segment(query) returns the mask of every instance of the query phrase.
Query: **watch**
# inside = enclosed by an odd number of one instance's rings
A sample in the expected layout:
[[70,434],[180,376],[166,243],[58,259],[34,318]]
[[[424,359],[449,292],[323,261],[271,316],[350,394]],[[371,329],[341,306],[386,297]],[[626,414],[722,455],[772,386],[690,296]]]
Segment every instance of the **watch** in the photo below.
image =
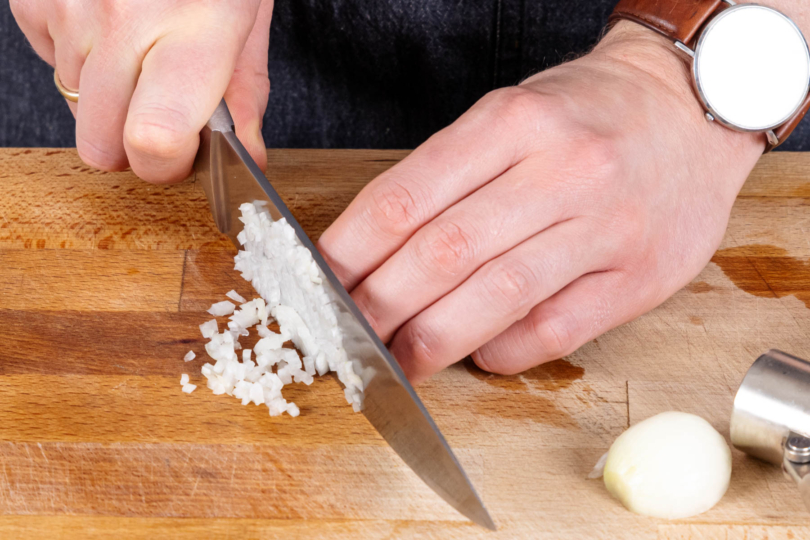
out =
[[694,90],[705,111],[706,118],[738,131],[765,133],[767,140],[765,153],[778,146],[790,135],[810,108],[810,50],[800,30],[792,20],[777,10],[757,4],[736,4],[730,0],[620,0],[610,17],[611,21],[626,19],[643,25],[673,40],[674,46],[690,58]]

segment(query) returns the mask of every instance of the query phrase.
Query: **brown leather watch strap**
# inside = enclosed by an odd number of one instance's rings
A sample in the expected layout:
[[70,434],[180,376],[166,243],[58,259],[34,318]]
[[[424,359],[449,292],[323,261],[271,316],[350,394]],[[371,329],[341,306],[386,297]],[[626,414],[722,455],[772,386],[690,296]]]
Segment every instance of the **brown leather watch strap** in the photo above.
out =
[[805,101],[796,114],[786,122],[773,130],[778,140],[778,144],[774,145],[768,142],[765,151],[766,154],[784,142],[795,129],[810,109],[810,94],[806,97]]
[[[686,45],[690,45],[706,22],[716,13],[729,5],[722,0],[620,0],[609,18],[611,23],[621,19],[629,20],[647,27],[673,40],[679,41]],[[793,117],[773,130],[778,143],[772,144],[769,137],[765,151],[769,152],[786,140],[810,109],[810,94]]]
[[722,0],[620,0],[610,17],[610,21],[621,19],[628,19],[643,25],[674,40],[689,44],[703,25],[719,7]]

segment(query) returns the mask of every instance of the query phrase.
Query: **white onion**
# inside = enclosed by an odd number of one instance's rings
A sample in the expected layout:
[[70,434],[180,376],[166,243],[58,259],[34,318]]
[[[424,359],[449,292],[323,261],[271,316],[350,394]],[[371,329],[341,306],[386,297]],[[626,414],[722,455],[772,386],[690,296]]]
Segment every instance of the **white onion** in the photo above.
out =
[[189,394],[193,392],[197,387],[196,385],[190,384],[184,384],[182,387],[182,391]]
[[229,315],[234,312],[235,306],[232,302],[228,301],[223,301],[214,304],[209,308],[208,313],[215,317]]
[[267,326],[263,325],[264,324],[260,324],[255,327],[257,330],[258,335],[262,338],[267,337],[271,335],[274,335],[275,333],[268,329]]
[[[238,310],[232,302],[224,301],[212,305],[208,312],[215,316],[229,315],[228,328],[219,334],[217,320],[212,320],[200,326],[203,336],[210,340],[204,348],[215,364],[203,364],[201,371],[213,393],[232,395],[244,404],[266,405],[271,416],[300,414],[299,407],[285,400],[282,394],[283,386],[294,383],[313,384],[315,374],[321,375],[334,370],[344,386],[344,395],[355,411],[361,410],[364,384],[342,346],[343,337],[337,322],[337,312],[327,296],[320,271],[310,252],[300,244],[292,227],[284,220],[273,222],[263,203],[241,205],[244,230],[237,236],[244,247],[235,258],[235,266],[262,296],[248,302],[232,289],[225,296],[241,304]],[[253,349],[244,349],[239,362],[236,351],[241,349],[239,337],[248,335],[255,326],[260,338]],[[267,324],[271,314],[281,328],[279,333],[269,330]],[[296,350],[282,347],[286,341],[292,341],[305,356],[301,358]],[[192,391],[196,386],[188,384],[188,377],[184,375],[183,392]]]
[[241,331],[251,327],[262,322],[266,325],[267,313],[264,300],[260,298],[249,302],[245,303],[229,318],[230,322],[228,324],[229,328],[234,331]]
[[339,379],[351,394],[357,394],[357,399],[352,399],[352,404],[361,404],[363,383],[359,376],[354,373],[353,366],[343,347],[343,336],[337,321],[337,308],[330,301],[322,282],[320,271],[311,254],[298,240],[292,227],[283,219],[274,222],[263,205],[247,204],[240,206],[244,228],[239,238],[244,247],[235,258],[235,269],[240,271],[245,279],[249,280],[264,299],[271,314],[280,325],[282,334],[287,334],[302,354],[314,358],[316,371],[322,373],[328,365],[329,370],[337,372]]
[[209,321],[200,325],[199,327],[201,331],[202,335],[205,339],[209,339],[218,333],[218,325],[217,320],[213,319]]
[[647,419],[629,428],[611,446],[604,469],[604,481],[608,491],[633,512],[654,517],[674,519],[690,517],[709,510],[722,498],[728,488],[731,472],[731,454],[725,439],[705,420],[695,415],[678,412],[666,412]]
[[187,362],[192,361],[196,358],[196,354],[192,351],[189,351],[184,357],[184,361]]
[[225,294],[227,295],[225,296],[229,298],[240,304],[242,304],[246,302],[245,298],[244,298],[235,291],[236,290],[232,290]]
[[217,334],[212,337],[210,342],[205,345],[206,351],[212,359],[219,361],[219,360],[228,361],[232,359],[236,361],[235,346],[235,342],[232,334],[226,331],[220,334]]
[[181,385],[184,385],[188,383],[190,379],[188,374],[182,374],[181,377],[181,382],[180,380]]

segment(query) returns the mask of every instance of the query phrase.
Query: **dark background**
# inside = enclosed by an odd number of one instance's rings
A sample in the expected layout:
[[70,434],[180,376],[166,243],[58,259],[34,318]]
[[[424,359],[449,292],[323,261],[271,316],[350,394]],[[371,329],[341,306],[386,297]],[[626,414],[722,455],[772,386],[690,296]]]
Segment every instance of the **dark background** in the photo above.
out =
[[[527,76],[588,50],[598,39],[616,0],[276,0],[271,36],[269,67],[271,91],[263,132],[268,148],[412,148],[451,122],[490,89],[516,84]],[[37,57],[14,22],[8,1],[0,1],[0,146],[74,147],[74,119],[53,85],[51,68]],[[810,120],[806,118],[782,150],[810,150]]]

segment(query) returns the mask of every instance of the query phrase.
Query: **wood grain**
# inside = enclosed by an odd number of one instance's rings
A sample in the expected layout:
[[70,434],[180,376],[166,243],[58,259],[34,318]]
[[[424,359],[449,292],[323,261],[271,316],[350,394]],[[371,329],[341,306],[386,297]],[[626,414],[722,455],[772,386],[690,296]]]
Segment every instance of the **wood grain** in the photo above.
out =
[[763,526],[741,525],[719,525],[715,526],[695,525],[666,525],[659,528],[658,540],[798,540],[810,537],[810,527],[798,525],[792,526]]
[[[0,182],[5,190],[0,200],[0,244],[5,249],[17,248],[134,249],[231,249],[230,241],[217,232],[202,189],[190,178],[175,186],[158,186],[141,182],[130,173],[106,173],[90,169],[70,149],[5,149],[0,154]],[[301,224],[316,238],[342,211],[366,183],[407,155],[405,151],[344,150],[337,153],[312,150],[269,150],[267,175]]]
[[[328,377],[284,391],[303,409],[300,418],[271,418],[265,410],[199,389],[189,396],[180,392],[179,375],[188,372],[196,383],[205,355],[198,325],[212,318],[204,311],[231,288],[249,298],[255,294],[233,269],[234,247],[215,230],[200,187],[191,179],[172,187],[143,184],[129,172],[106,174],[86,168],[71,149],[0,149],[0,510],[0,539],[321,538],[742,539],[810,538],[809,516],[778,469],[735,452],[731,490],[714,509],[693,519],[667,522],[632,515],[608,495],[600,481],[585,479],[597,459],[629,424],[670,408],[701,414],[727,437],[731,399],[750,362],[771,346],[810,359],[810,243],[805,228],[810,219],[810,154],[765,155],[740,193],[720,250],[698,278],[656,310],[589,343],[565,359],[508,378],[485,374],[468,361],[455,364],[417,389],[478,488],[500,528],[494,535],[466,522],[419,481],[366,422],[347,407],[336,379]],[[284,150],[268,152],[270,179],[312,237],[318,237],[370,180],[405,156],[408,152]],[[193,363],[181,360],[189,349],[199,356]]]
[[181,251],[148,251],[138,250],[113,253],[96,250],[3,250],[0,277],[0,309],[51,311],[75,310],[84,311],[144,311],[157,312],[176,311],[180,298],[185,253]]
[[[354,446],[334,449],[328,445],[307,446],[251,445],[228,444],[224,447],[198,444],[124,444],[0,443],[0,455],[5,467],[3,482],[9,488],[0,498],[0,514],[48,514],[59,513],[154,517],[237,517],[309,519],[406,519],[416,514],[428,520],[463,521],[461,517],[428,488],[393,454],[383,447]],[[459,453],[473,479],[481,480],[481,461],[473,451],[463,450]],[[344,495],[337,497],[323,485],[341,486]],[[74,478],[88,478],[94,481],[77,487]]]

